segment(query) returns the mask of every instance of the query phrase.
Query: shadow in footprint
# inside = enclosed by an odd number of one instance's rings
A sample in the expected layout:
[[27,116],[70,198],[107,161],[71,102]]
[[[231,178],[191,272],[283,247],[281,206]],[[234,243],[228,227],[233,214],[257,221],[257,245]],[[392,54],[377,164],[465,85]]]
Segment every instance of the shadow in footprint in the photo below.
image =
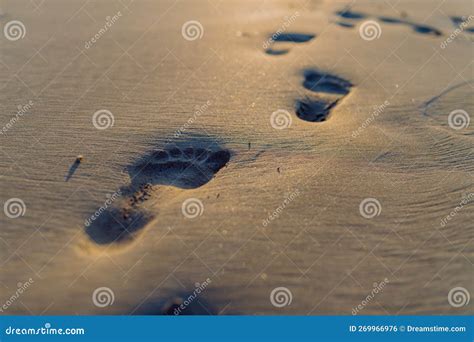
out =
[[307,97],[301,100],[297,100],[295,104],[295,112],[298,118],[305,121],[312,122],[325,122],[329,117],[331,112],[341,99],[347,95],[353,85],[352,83],[340,77],[321,71],[313,69],[308,69],[303,72],[304,79],[302,83],[303,87],[317,94],[316,98]]
[[466,22],[466,18],[461,16],[451,16],[450,18],[452,22],[456,25],[458,25],[464,22],[465,20]]
[[425,25],[413,24],[411,24],[413,28],[414,31],[419,33],[421,34],[437,36],[441,36],[442,34],[442,32],[436,28]]
[[229,150],[209,146],[205,147],[198,147],[194,144],[183,144],[172,147],[153,151],[128,168],[128,171],[132,180],[132,186],[137,186],[148,183],[152,185],[170,185],[185,189],[190,189],[199,187],[205,184],[211,180],[217,172],[229,162],[231,155]]
[[354,24],[345,22],[338,21],[337,23],[336,21],[336,24],[342,27],[347,28],[353,28],[354,26]]
[[288,53],[289,51],[289,49],[277,49],[269,48],[265,50],[266,53],[270,55],[283,55]]
[[349,93],[350,89],[353,85],[352,83],[337,76],[315,70],[306,70],[304,73],[304,77],[303,86],[307,89],[314,92],[330,93],[333,94],[345,95]]
[[347,19],[359,20],[364,18],[367,16],[364,14],[359,12],[355,12],[349,9],[346,9],[338,11],[337,10],[336,14],[341,17]]
[[318,100],[314,100],[307,98],[303,100],[298,100],[296,103],[296,113],[297,117],[305,121],[312,122],[322,122],[327,120],[330,114],[331,110],[338,102],[338,100],[332,101],[327,101],[319,99]]
[[198,296],[192,291],[184,292],[186,291],[180,291],[167,300],[156,300],[145,303],[132,314],[138,315],[168,315],[175,316],[198,315],[217,315],[219,311],[203,298]]
[[379,19],[378,20],[384,23],[393,24],[404,24],[407,22],[401,19],[389,17],[381,16],[377,18]]
[[303,43],[307,42],[311,40],[316,36],[312,34],[294,33],[282,33],[280,34],[275,34],[270,38],[272,38],[274,42],[284,42],[299,43]]
[[96,219],[90,222],[91,218],[86,225],[85,231],[92,241],[99,245],[107,245],[112,243],[121,244],[127,244],[133,241],[142,228],[153,218],[150,214],[135,208],[124,208],[110,207],[102,211],[98,212]]
[[293,33],[287,32],[289,33],[275,33],[269,37],[268,42],[270,42],[268,47],[266,48],[265,53],[272,55],[281,55],[286,54],[290,51],[286,47],[282,49],[277,49],[271,46],[280,43],[295,43],[299,44],[301,43],[305,43],[315,38],[314,34],[297,33]]

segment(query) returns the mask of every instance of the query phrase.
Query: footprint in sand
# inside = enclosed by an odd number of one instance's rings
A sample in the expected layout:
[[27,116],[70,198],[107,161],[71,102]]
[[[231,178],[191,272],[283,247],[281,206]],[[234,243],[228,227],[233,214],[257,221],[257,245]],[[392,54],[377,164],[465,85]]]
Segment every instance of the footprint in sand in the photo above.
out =
[[453,25],[458,26],[462,23],[466,21],[467,21],[468,17],[460,16],[451,16],[450,18],[453,24]]
[[176,147],[166,150],[158,150],[153,152],[129,168],[129,172],[132,178],[132,185],[146,184],[147,183],[154,185],[170,185],[185,189],[197,188],[209,182],[213,177],[230,159],[230,152],[226,150],[219,150],[215,151],[202,148],[187,147],[183,149]]
[[321,100],[315,100],[308,98],[303,99],[305,100],[298,100],[296,103],[296,113],[297,117],[305,121],[314,122],[322,122],[327,120],[333,107],[337,104],[338,100],[333,101],[333,102]]
[[[443,35],[441,31],[433,27],[423,24],[418,24],[414,22],[404,19],[385,16],[380,16],[376,19],[381,22],[389,24],[394,24],[405,25],[410,27],[416,32],[424,35],[439,36]],[[353,21],[358,21],[363,19],[369,17],[369,15],[362,13],[353,11],[349,8],[347,8],[334,13],[342,19]],[[336,23],[341,27],[349,28],[355,26],[350,22],[344,22],[340,21]]]
[[308,96],[303,99],[296,101],[296,113],[297,117],[305,121],[314,122],[322,122],[328,119],[332,110],[342,98],[349,94],[350,90],[353,85],[352,83],[340,77],[327,73],[312,69],[304,71],[304,76],[303,87],[312,92],[315,93],[316,97],[312,97]]
[[367,15],[363,13],[353,11],[349,8],[347,8],[336,12],[337,15],[342,18],[347,19],[355,20],[359,20],[363,19],[367,17]]
[[450,18],[452,22],[454,27],[457,29],[461,29],[465,32],[472,33],[474,33],[474,27],[467,27],[472,20],[472,15],[468,16],[451,16]]
[[336,24],[344,28],[354,28],[355,25],[351,23],[341,21],[337,21]]
[[[349,7],[345,7],[347,8],[340,10],[334,13],[340,18],[340,20],[335,22],[338,25],[345,28],[354,28],[354,23],[349,21],[357,21],[361,20],[367,17],[367,15],[363,13],[352,11]],[[346,20],[350,20],[348,21],[344,21]]]
[[426,35],[439,36],[443,35],[441,34],[443,33],[439,30],[433,27],[425,25],[412,23],[408,23],[406,24],[410,24],[415,32]]
[[127,168],[132,181],[130,185],[120,188],[121,198],[105,209],[100,211],[95,220],[86,225],[85,232],[92,242],[97,245],[109,245],[113,244],[117,247],[127,245],[136,239],[150,221],[154,218],[153,214],[144,209],[143,203],[154,196],[154,186],[159,185],[172,186],[183,189],[197,188],[209,182],[219,170],[223,168],[229,161],[231,157],[230,151],[217,146],[197,147],[195,142],[184,142],[175,147],[155,150],[149,153]]
[[304,77],[303,86],[307,89],[314,92],[336,94],[343,95],[347,95],[349,92],[349,88],[353,86],[352,83],[337,76],[311,69],[304,71]]
[[441,31],[433,27],[423,24],[419,24],[405,20],[397,18],[381,16],[381,17],[376,18],[380,21],[384,23],[391,24],[396,24],[405,25],[411,27],[415,32],[426,35],[439,36],[443,35]]
[[290,50],[287,44],[285,45],[284,43],[296,43],[296,44],[308,42],[314,38],[315,38],[315,34],[295,33],[280,33],[276,32],[268,38],[266,43],[264,44],[265,52],[270,55],[282,55],[288,53]]
[[99,215],[96,220],[86,227],[85,232],[94,243],[98,245],[108,245],[114,243],[118,245],[125,245],[131,242],[136,238],[138,233],[153,219],[153,216],[147,212],[125,202],[124,202],[119,206],[113,206],[108,208]]

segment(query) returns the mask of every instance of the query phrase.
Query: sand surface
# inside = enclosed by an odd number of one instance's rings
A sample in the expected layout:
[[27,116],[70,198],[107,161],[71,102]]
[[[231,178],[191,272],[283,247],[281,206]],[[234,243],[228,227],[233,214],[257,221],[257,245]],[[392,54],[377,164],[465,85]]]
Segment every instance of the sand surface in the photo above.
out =
[[[199,287],[204,288],[188,308],[195,313],[226,314],[349,314],[365,300],[359,314],[472,314],[474,299],[457,307],[448,301],[451,289],[461,287],[474,296],[473,261],[474,175],[473,20],[449,42],[445,41],[460,27],[454,18],[473,15],[472,1],[213,1],[109,1],[63,0],[31,1],[4,0],[1,4],[1,28],[14,19],[24,24],[25,37],[13,41],[0,36],[0,127],[0,203],[21,198],[19,218],[0,214],[0,303],[9,303],[1,314],[160,314],[179,298],[185,298]],[[115,300],[104,307],[94,304],[93,292],[102,286],[110,289]],[[94,112],[112,119],[105,130],[93,125]],[[109,199],[111,203],[88,228],[84,222]],[[283,306],[271,302],[272,290],[284,286]],[[198,21],[197,34],[181,32],[184,22]],[[375,23],[375,37],[361,35],[361,25]],[[191,201],[198,213],[183,212],[183,204]],[[18,298],[10,299],[25,282],[32,282]],[[273,44],[267,45],[269,37],[283,27]],[[352,3],[352,11],[337,14]],[[322,76],[329,84],[315,85]],[[201,157],[198,167],[189,161]],[[118,214],[118,223],[107,216]],[[20,116],[18,106],[27,109]]]

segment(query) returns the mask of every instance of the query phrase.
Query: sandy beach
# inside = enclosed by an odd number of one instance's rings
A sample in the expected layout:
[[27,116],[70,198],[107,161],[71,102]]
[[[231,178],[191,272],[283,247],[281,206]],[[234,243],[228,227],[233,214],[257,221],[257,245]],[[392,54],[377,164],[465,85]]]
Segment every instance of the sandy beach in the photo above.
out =
[[436,314],[465,315],[473,313],[474,136],[473,57],[474,17],[471,0],[390,1],[204,0],[171,1],[5,0],[0,3],[0,78],[2,86],[0,107],[0,313],[4,315],[132,315],[147,314],[278,315],[388,315]]

